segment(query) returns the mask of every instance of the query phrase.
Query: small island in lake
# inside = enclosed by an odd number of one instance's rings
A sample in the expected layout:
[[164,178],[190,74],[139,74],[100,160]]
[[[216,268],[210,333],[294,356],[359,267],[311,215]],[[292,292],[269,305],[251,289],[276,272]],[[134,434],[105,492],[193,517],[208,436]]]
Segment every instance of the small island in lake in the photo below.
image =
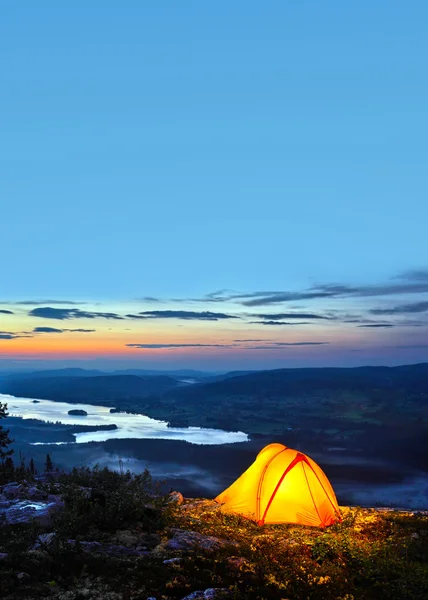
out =
[[79,416],[87,416],[88,414],[85,410],[79,409],[72,409],[68,411],[69,416],[70,415]]

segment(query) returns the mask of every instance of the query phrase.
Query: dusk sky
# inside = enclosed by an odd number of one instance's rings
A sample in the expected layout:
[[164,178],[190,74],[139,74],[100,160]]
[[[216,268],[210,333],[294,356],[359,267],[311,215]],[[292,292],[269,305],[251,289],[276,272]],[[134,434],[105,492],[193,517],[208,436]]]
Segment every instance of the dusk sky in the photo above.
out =
[[0,21],[1,90],[0,97],[0,369],[54,366],[173,368],[220,370],[315,366],[389,365],[428,361],[428,35],[428,5],[425,1],[295,2],[125,2],[98,1],[65,3],[24,1],[2,5]]

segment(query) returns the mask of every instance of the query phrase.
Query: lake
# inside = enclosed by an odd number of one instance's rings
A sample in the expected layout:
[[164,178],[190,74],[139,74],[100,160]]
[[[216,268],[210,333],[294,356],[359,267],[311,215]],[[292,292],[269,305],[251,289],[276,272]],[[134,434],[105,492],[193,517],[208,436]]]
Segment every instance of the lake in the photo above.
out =
[[[86,425],[95,426],[116,425],[118,429],[106,431],[96,431],[75,433],[76,443],[103,442],[112,439],[162,439],[181,440],[200,445],[213,445],[248,441],[248,435],[242,432],[229,432],[217,429],[206,429],[197,427],[179,428],[168,427],[167,422],[155,420],[144,415],[125,413],[127,412],[111,413],[109,407],[86,404],[72,404],[40,399],[35,402],[34,399],[21,398],[0,394],[0,402],[7,403],[9,415],[26,419],[37,419],[41,421],[54,423],[58,422],[68,425]],[[68,415],[68,411],[77,409],[86,411],[87,416]]]

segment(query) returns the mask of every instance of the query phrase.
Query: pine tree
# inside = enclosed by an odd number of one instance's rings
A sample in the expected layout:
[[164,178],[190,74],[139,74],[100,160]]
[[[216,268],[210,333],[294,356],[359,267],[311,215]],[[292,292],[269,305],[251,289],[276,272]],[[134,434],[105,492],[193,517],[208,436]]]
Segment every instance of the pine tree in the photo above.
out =
[[53,471],[53,464],[51,458],[49,454],[46,455],[45,466],[45,472],[49,472]]
[[35,464],[33,458],[30,459],[29,468],[30,472],[33,477],[36,473],[36,471]]
[[[8,448],[13,441],[9,436],[9,431],[0,426],[0,460],[2,461],[13,453],[13,450]],[[2,404],[0,401],[0,419],[6,418],[8,416],[7,409],[7,404]]]

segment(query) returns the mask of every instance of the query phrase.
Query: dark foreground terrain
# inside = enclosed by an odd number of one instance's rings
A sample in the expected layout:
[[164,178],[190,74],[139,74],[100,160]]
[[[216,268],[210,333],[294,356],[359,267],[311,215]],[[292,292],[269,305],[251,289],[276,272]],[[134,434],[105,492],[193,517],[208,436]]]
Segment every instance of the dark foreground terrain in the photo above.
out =
[[218,505],[209,500],[183,499],[180,494],[163,495],[154,487],[148,472],[139,476],[102,470],[82,469],[67,475],[45,475],[34,481],[10,483],[0,487],[0,597],[5,600],[27,599],[80,600],[87,598],[95,600],[160,600],[232,598],[236,600],[391,600],[425,600],[428,596],[428,515],[417,513],[350,508],[342,508],[342,522],[327,529],[321,529],[290,525],[266,526],[262,528],[238,516],[223,514]]

